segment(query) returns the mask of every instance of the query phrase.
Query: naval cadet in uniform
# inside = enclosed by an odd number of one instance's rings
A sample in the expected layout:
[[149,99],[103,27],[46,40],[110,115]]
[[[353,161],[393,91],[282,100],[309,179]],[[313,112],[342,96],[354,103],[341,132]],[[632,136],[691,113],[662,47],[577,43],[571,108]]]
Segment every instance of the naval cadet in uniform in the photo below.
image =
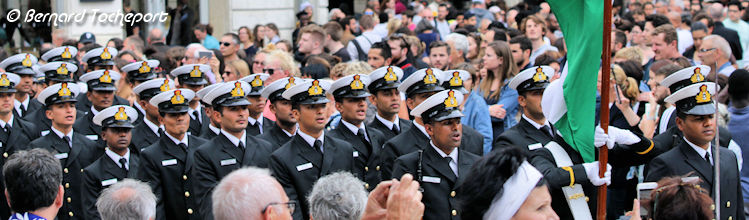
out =
[[76,97],[80,88],[76,84],[68,83],[60,83],[49,86],[40,93],[37,99],[45,104],[45,114],[52,122],[51,130],[48,134],[33,141],[29,145],[35,148],[42,148],[55,152],[55,157],[61,162],[63,173],[63,185],[65,189],[63,206],[57,216],[59,220],[78,219],[85,219],[82,206],[81,191],[82,176],[83,168],[87,166],[100,157],[103,153],[103,149],[98,148],[97,144],[82,134],[77,132],[73,127],[77,112],[75,108]]
[[[483,156],[484,149],[488,149],[491,141],[491,133],[483,134],[470,126],[463,124],[462,129],[462,138],[461,145],[462,149],[479,156]],[[466,101],[469,94],[465,88],[463,82],[471,80],[470,73],[464,70],[451,70],[442,72],[441,77],[442,87],[449,90],[450,89],[459,91],[463,94],[464,102]],[[462,102],[460,104],[462,109],[465,103]]]
[[[196,93],[205,87],[209,83],[205,78],[205,73],[211,72],[210,66],[202,64],[188,64],[176,68],[170,72],[170,75],[178,80],[178,88],[186,88],[191,90]],[[201,106],[197,96],[194,99],[189,101],[190,109],[189,114],[191,118],[189,131],[191,135],[200,136],[203,129],[209,125],[205,110]]]
[[[88,73],[100,70],[108,70],[112,72],[115,66],[114,57],[116,57],[118,52],[114,47],[101,47],[99,48],[91,49],[82,57],[82,62],[86,63],[87,68],[85,68],[87,74]],[[88,95],[76,97],[78,101],[76,104],[77,109],[86,113],[87,114],[89,113],[92,105],[91,97]],[[114,102],[108,105],[130,105],[129,101],[112,93],[113,98],[108,98]],[[88,80],[83,78],[84,74],[77,78],[84,83],[88,84]],[[81,114],[79,118],[84,118]],[[91,85],[89,85],[89,93]],[[85,91],[81,91],[83,94]]]
[[425,209],[423,219],[427,220],[434,219],[460,219],[460,211],[456,198],[456,189],[462,184],[463,180],[473,164],[480,157],[459,147],[462,140],[462,125],[460,120],[463,116],[459,107],[463,100],[463,94],[455,90],[445,90],[431,96],[411,111],[411,115],[420,117],[424,125],[425,130],[431,138],[427,143],[428,147],[404,155],[395,160],[393,171],[393,176],[400,176],[406,173],[412,174],[419,181],[423,191],[422,201]]
[[[66,47],[56,48],[46,53],[47,56],[56,56],[49,58],[50,62],[41,66],[40,71],[44,73],[44,88],[45,88],[54,84],[66,82],[69,83],[73,83],[73,75],[78,71],[78,67],[73,63],[72,59],[63,59],[62,57],[72,56],[70,54],[66,55],[66,53],[70,53],[74,54],[78,50],[73,47],[66,46]],[[33,123],[37,128],[37,132],[43,136],[49,132],[51,126],[51,122],[45,115],[46,110],[44,109],[42,103],[42,108],[29,112],[24,118],[26,120]],[[76,114],[82,117],[85,113],[79,110]],[[33,100],[34,103],[39,101]],[[43,60],[46,56],[42,56]]]
[[220,123],[216,119],[212,117],[212,113],[213,109],[210,103],[206,103],[204,100],[205,95],[214,89],[223,84],[217,83],[205,87],[194,94],[201,100],[199,101],[203,108],[209,121],[208,126],[202,126],[202,129],[200,133],[200,137],[207,140],[211,140],[212,139],[220,134]]
[[270,142],[273,146],[274,150],[279,148],[291,139],[295,134],[297,130],[297,120],[292,113],[292,108],[291,101],[283,97],[282,93],[296,84],[305,82],[305,79],[292,77],[286,77],[275,81],[263,89],[261,96],[268,100],[270,104],[269,109],[275,115],[276,121],[270,129],[265,133],[259,136],[262,139]]
[[[4,165],[8,157],[17,151],[27,149],[29,143],[39,137],[34,124],[23,120],[14,113],[14,98],[16,91],[16,85],[21,80],[18,75],[11,73],[0,73],[0,153],[3,155],[0,158],[0,168]],[[0,218],[6,219],[10,217],[11,212],[7,202],[2,202],[0,205]],[[4,193],[0,195],[0,201],[7,201]],[[5,190],[5,184],[0,184],[0,191]],[[2,171],[0,171],[0,178],[2,178]]]
[[42,103],[33,100],[31,94],[33,81],[36,73],[31,67],[36,65],[38,61],[37,57],[28,53],[20,53],[7,58],[0,63],[0,68],[7,72],[16,74],[20,77],[20,81],[16,85],[16,89],[14,105],[15,109],[14,113],[19,117],[22,118],[26,116],[30,113],[42,107]]
[[102,127],[101,139],[106,143],[105,153],[95,161],[84,169],[82,181],[82,199],[84,214],[86,219],[101,219],[96,207],[96,203],[101,191],[113,184],[126,178],[136,178],[139,164],[139,159],[137,154],[132,154],[129,148],[132,136],[131,130],[134,127],[132,123],[136,120],[137,114],[136,110],[130,106],[120,105],[114,105],[103,110],[93,118],[93,123]]
[[132,142],[139,152],[144,148],[153,144],[158,141],[164,130],[160,122],[160,112],[157,106],[150,103],[150,100],[157,95],[163,92],[175,89],[174,81],[166,78],[156,78],[144,82],[133,88],[133,92],[137,95],[137,103],[145,112],[144,119],[140,120],[142,123],[136,125],[133,131],[133,137]]
[[[716,129],[716,122],[714,118],[715,110],[715,104],[712,98],[716,89],[715,83],[709,82],[701,82],[684,87],[667,97],[665,101],[675,105],[677,114],[676,125],[683,134],[683,141],[666,152],[652,159],[649,164],[650,169],[644,181],[655,182],[664,177],[690,174],[701,179],[700,185],[714,198],[716,193],[720,193],[720,199],[712,209],[720,208],[721,219],[745,219],[741,184],[740,182],[739,167],[734,152],[720,146],[715,150],[713,145]],[[715,175],[713,166],[720,163],[720,184],[721,192],[714,192]],[[716,161],[714,153],[720,152],[720,161]]]
[[[90,139],[96,141],[101,132],[101,126],[95,125],[92,118],[104,109],[114,105],[114,94],[117,89],[115,85],[116,81],[120,79],[120,75],[118,72],[111,70],[98,70],[87,73],[80,77],[80,80],[86,83],[88,87],[88,91],[85,96],[85,99],[90,101],[91,105],[89,109],[85,110],[86,113],[77,119],[74,128],[77,132],[84,134]],[[99,141],[100,145],[104,143]],[[84,95],[79,95],[80,98]]]
[[159,120],[164,128],[164,132],[154,144],[145,148],[141,153],[141,162],[139,174],[139,179],[149,184],[157,198],[156,220],[174,219],[195,220],[203,218],[199,215],[198,204],[199,198],[191,194],[194,179],[191,172],[194,162],[193,157],[195,150],[206,142],[203,138],[187,134],[189,126],[189,100],[193,99],[194,93],[188,89],[179,89],[162,92],[150,99],[149,104],[157,107],[160,115]]
[[250,85],[243,81],[233,81],[224,83],[204,96],[206,102],[210,102],[213,109],[212,114],[221,124],[221,131],[219,135],[199,147],[195,153],[195,165],[192,171],[196,179],[194,186],[195,195],[200,201],[200,212],[204,219],[213,219],[211,197],[212,190],[224,176],[237,169],[248,166],[267,168],[273,148],[270,143],[248,134],[246,130],[250,103],[246,97],[246,92],[251,90]]
[[[157,60],[146,60],[144,61],[134,62],[126,65],[121,68],[122,73],[125,74],[123,78],[130,88],[136,88],[142,83],[157,77],[157,70],[159,67],[160,62]],[[138,102],[134,102],[133,106],[138,112],[138,120],[135,121],[134,125],[140,124],[145,118],[146,111],[142,105]],[[138,93],[134,91],[137,96]]]
[[363,124],[366,117],[367,104],[366,98],[370,96],[366,88],[369,83],[368,75],[354,74],[336,80],[328,91],[335,99],[335,107],[341,114],[341,123],[333,129],[328,132],[330,136],[346,141],[354,148],[354,156],[356,160],[355,172],[357,172],[360,178],[364,179],[366,190],[372,189],[383,180],[380,172],[381,168],[379,160],[379,155],[383,144],[387,141],[387,137],[379,131]]
[[273,121],[263,116],[263,111],[267,102],[267,99],[261,96],[262,91],[265,87],[265,83],[269,76],[268,74],[260,73],[256,73],[240,79],[240,81],[244,81],[251,85],[252,90],[247,92],[247,99],[252,104],[248,107],[249,111],[248,125],[247,130],[250,135],[257,136],[262,134],[269,130],[273,125]]
[[375,119],[370,122],[369,126],[379,131],[389,137],[394,137],[402,131],[406,131],[410,129],[412,123],[408,120],[397,117],[401,107],[401,96],[398,90],[403,73],[403,70],[396,66],[385,66],[372,71],[369,76],[371,82],[368,86],[368,89],[371,94],[369,98],[371,103],[375,105],[376,109]]
[[298,84],[284,91],[282,96],[292,102],[292,113],[298,120],[298,130],[291,140],[275,151],[271,155],[270,169],[285,191],[289,199],[299,202],[299,209],[294,210],[293,216],[295,220],[309,219],[309,208],[306,196],[311,190],[316,180],[328,174],[339,171],[346,171],[354,173],[355,166],[354,149],[345,141],[326,135],[325,128],[328,119],[325,114],[326,105],[329,101],[325,95],[331,84],[327,81],[317,79]]

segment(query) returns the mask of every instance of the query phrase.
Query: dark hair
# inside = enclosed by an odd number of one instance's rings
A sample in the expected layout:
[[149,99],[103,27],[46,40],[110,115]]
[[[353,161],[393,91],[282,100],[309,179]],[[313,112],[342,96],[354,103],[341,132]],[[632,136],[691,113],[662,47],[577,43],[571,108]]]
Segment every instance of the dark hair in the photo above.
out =
[[731,0],[733,1],[728,2],[725,7],[726,7],[726,9],[730,6],[737,6],[738,10],[742,10],[744,9],[741,4],[742,3],[736,0]]
[[531,50],[532,52],[532,43],[527,37],[523,36],[517,36],[519,37],[515,37],[511,38],[510,42],[508,43],[513,44],[520,44],[520,46],[521,50],[525,51],[526,50]]
[[655,29],[656,28],[662,25],[669,24],[671,24],[669,19],[666,16],[658,14],[657,14],[646,15],[645,20],[647,22],[651,22],[651,23]]
[[[461,218],[466,219],[482,219],[483,215],[489,208],[494,198],[498,195],[504,193],[503,185],[511,176],[515,174],[523,162],[527,157],[525,152],[519,148],[511,147],[501,149],[497,151],[493,151],[486,156],[477,161],[466,176],[464,182],[458,189],[458,203],[462,210]],[[546,183],[542,180],[535,186],[542,186]]]
[[624,47],[628,46],[627,45],[627,37],[625,33],[623,31],[619,30],[614,30],[615,36],[615,40],[614,38],[615,43],[619,43]]
[[707,24],[706,24],[708,28],[710,28],[714,26],[714,22],[712,18],[705,13],[703,12],[694,16],[693,21],[693,23],[695,23],[699,22],[699,20],[705,19],[707,20]]
[[10,156],[3,167],[4,181],[10,203],[11,209],[17,213],[22,213],[37,210],[41,208],[51,206],[54,202],[57,196],[63,178],[62,169],[59,161],[47,150],[39,148],[35,148],[27,151],[19,151]]
[[643,76],[643,70],[640,64],[636,61],[631,60],[628,60],[616,63],[616,64],[620,66],[627,76],[627,77],[631,77],[635,79],[638,83],[642,80]]
[[494,32],[493,41],[507,41],[507,35],[505,31],[501,29],[495,28],[491,28],[487,30],[490,31]]
[[681,176],[674,177],[666,177],[657,182],[658,188],[652,191],[650,199],[642,201],[648,211],[650,219],[658,220],[663,219],[701,220],[713,219],[713,213],[711,209],[713,202],[707,191],[695,183],[688,183],[683,181]]
[[387,41],[382,41],[372,44],[372,45],[370,49],[380,49],[380,55],[384,58],[382,59],[387,59],[391,57],[392,57],[391,50],[388,44],[387,45]]
[[238,44],[237,45],[241,43],[241,42],[238,35],[234,33],[226,33],[222,36],[229,36],[235,41],[234,44]]
[[111,41],[114,42],[115,45],[115,49],[118,49],[116,50],[121,51],[124,46],[123,44],[123,40],[115,37],[116,38],[111,38],[107,43]]
[[440,41],[434,41],[436,42],[432,42],[429,46],[429,50],[431,55],[431,51],[433,48],[442,47],[446,47],[446,51],[448,54],[449,55],[451,50],[450,46],[446,42]]
[[729,77],[728,82],[728,93],[732,101],[733,100],[743,100],[749,98],[749,71],[742,69],[738,69],[733,72]]
[[209,24],[197,24],[196,26],[195,24],[194,30],[198,30],[202,32],[206,32],[208,35],[212,35],[213,31],[213,27]]

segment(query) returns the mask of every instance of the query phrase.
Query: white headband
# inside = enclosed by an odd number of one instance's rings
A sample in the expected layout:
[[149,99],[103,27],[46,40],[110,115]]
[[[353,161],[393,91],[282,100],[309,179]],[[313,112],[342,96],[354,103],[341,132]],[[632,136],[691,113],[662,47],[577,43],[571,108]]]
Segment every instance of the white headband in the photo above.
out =
[[504,183],[501,195],[495,196],[489,209],[483,216],[483,220],[508,220],[513,217],[524,202],[530,193],[535,187],[538,182],[542,177],[542,174],[534,167],[524,160],[517,172],[513,175]]

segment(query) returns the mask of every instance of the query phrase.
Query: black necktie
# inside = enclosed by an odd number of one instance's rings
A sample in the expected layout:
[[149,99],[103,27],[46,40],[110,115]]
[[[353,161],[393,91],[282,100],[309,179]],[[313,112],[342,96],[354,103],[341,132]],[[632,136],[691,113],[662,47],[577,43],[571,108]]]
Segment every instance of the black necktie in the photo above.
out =
[[550,137],[553,137],[552,132],[550,126],[546,125],[545,125],[541,127],[541,130]]
[[197,124],[201,124],[200,117],[199,119],[199,114],[197,110],[193,111],[192,115],[194,116],[194,120],[197,120],[195,121],[199,123]]
[[395,135],[399,134],[400,131],[399,131],[398,127],[394,124],[393,123],[392,129],[391,129],[393,133],[397,134]]
[[164,131],[163,130],[160,126],[157,131],[157,136],[159,136],[160,137],[162,133],[163,135]]
[[128,169],[126,167],[127,160],[125,158],[121,158],[120,157],[119,162],[121,166],[121,168],[126,175],[127,175],[128,171]]
[[65,142],[68,147],[71,147],[71,141],[69,136],[63,136],[63,138],[62,138],[64,142]]
[[21,113],[21,117],[24,117],[26,115],[26,111],[27,111],[25,106],[22,104],[20,106]]
[[321,154],[323,154],[322,147],[322,141],[318,140],[315,140],[314,143],[313,148],[315,148],[315,150]]
[[179,143],[178,145],[180,148],[181,149],[186,151],[187,149],[187,145],[183,143]]
[[245,147],[244,145],[241,141],[238,143],[238,147],[241,151],[244,156],[245,151]]
[[369,151],[370,153],[372,150],[372,146],[370,142],[368,141],[367,140],[365,134],[365,130],[361,128],[359,128],[357,135],[363,143],[364,143],[367,150],[367,152],[361,152],[365,155],[369,155]]
[[704,158],[706,162],[712,165],[712,163],[710,161],[710,156],[708,152],[706,152]]
[[448,166],[456,177],[457,177],[457,172],[455,169],[454,171],[451,165],[450,167],[450,163],[453,161],[452,157],[448,156],[444,157],[445,160],[446,161]]

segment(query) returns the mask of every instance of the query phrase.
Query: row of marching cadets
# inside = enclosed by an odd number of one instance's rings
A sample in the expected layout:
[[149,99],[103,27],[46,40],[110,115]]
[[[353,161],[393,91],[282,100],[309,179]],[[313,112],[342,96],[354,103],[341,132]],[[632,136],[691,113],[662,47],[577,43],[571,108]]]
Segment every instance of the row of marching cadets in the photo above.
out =
[[[470,174],[474,164],[483,164],[483,135],[461,123],[463,103],[469,96],[462,83],[470,80],[470,74],[462,70],[420,69],[404,79],[402,69],[392,66],[381,67],[369,74],[354,74],[334,81],[288,77],[267,84],[268,74],[254,74],[236,81],[208,85],[205,74],[211,70],[208,66],[196,64],[183,65],[170,72],[171,78],[157,78],[158,62],[149,60],[123,66],[121,74],[111,70],[117,50],[107,47],[90,50],[84,57],[86,73],[74,80],[78,65],[65,53],[77,53],[73,47],[55,48],[41,57],[48,63],[35,68],[37,58],[30,54],[13,55],[0,63],[5,72],[0,74],[0,142],[1,162],[15,151],[31,148],[43,148],[52,150],[63,166],[64,203],[58,219],[99,219],[94,205],[101,190],[125,178],[136,178],[148,183],[158,197],[157,219],[212,219],[211,193],[214,186],[231,171],[247,166],[269,168],[290,198],[299,204],[293,215],[295,219],[308,219],[307,195],[318,178],[337,171],[352,172],[365,183],[364,189],[371,190],[382,181],[410,173],[421,183],[426,219],[457,219],[465,217],[460,200],[471,201],[465,193],[479,189]],[[609,166],[599,167],[598,161],[587,162],[544,117],[542,101],[554,71],[549,66],[539,66],[522,71],[509,82],[510,87],[517,90],[522,113],[520,122],[494,141],[492,154],[518,148],[524,163],[517,170],[534,174],[523,177],[548,185],[549,205],[561,219],[585,219],[595,216],[597,186],[639,180],[654,182],[666,176],[693,175],[703,180],[700,184],[712,194],[714,156],[711,142],[715,135],[713,92],[715,88],[698,70],[704,66],[687,68],[664,77],[659,84],[670,89],[672,94],[665,101],[674,104],[674,126],[650,140],[637,132],[610,126],[607,133],[596,126],[594,146],[610,148]],[[723,219],[744,219],[738,173],[741,155],[728,136],[720,144],[721,199],[718,203]],[[45,76],[44,88],[35,99],[18,95],[39,70]],[[131,84],[137,97],[132,105],[114,94],[118,79]],[[334,105],[342,121],[329,130],[326,105]],[[413,121],[398,118],[402,95]],[[645,165],[643,178],[617,171]],[[374,121],[365,124],[368,101],[377,107]],[[267,99],[276,121],[271,121],[261,115]],[[1,202],[0,215],[11,215],[6,203]],[[534,190],[520,184],[505,184],[525,191]],[[495,202],[504,201],[500,192]],[[604,178],[597,175],[604,168]],[[488,217],[498,212],[487,212]]]

